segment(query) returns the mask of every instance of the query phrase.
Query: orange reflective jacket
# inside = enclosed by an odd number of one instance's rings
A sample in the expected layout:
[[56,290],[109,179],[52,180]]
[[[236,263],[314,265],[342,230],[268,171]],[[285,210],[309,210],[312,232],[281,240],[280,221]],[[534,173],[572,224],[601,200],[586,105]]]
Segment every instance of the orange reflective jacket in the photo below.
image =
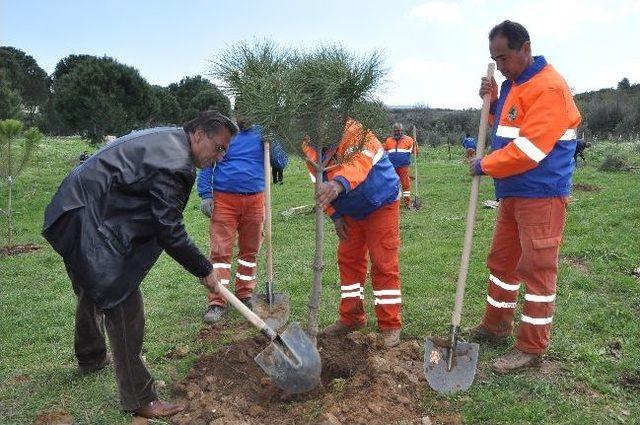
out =
[[[338,145],[324,150],[322,154],[323,160],[327,154],[332,155],[327,164],[328,169],[323,176],[324,181],[336,180],[344,187],[344,191],[324,211],[333,218],[347,215],[355,219],[361,219],[365,217],[376,209],[397,199],[399,188],[398,178],[380,142],[371,131],[365,131],[360,123],[351,119],[346,124],[343,136]],[[315,163],[318,157],[318,149],[311,143],[304,141],[303,146],[303,151],[307,159]],[[312,181],[315,181],[315,169],[307,163],[308,168]]]
[[386,138],[384,148],[389,156],[389,158],[394,167],[399,167],[410,166],[412,155],[417,147],[412,138],[404,134],[398,141],[393,137]]
[[571,176],[575,167],[573,156],[576,146],[577,137],[576,128],[580,124],[581,118],[568,85],[559,73],[541,56],[536,56],[533,63],[514,81],[507,80],[502,85],[499,99],[492,107],[491,121],[493,125],[492,138],[492,153],[483,158],[480,165],[483,172],[495,178],[496,196],[500,198],[509,196],[532,197],[552,197],[569,195],[571,190]]

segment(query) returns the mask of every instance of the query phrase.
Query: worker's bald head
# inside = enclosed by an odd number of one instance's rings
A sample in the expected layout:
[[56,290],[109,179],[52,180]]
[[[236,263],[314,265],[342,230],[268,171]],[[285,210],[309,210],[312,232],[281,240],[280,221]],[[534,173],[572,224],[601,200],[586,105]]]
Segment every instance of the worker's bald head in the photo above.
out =
[[394,123],[392,128],[393,132],[393,137],[397,139],[399,139],[402,137],[403,133],[403,127],[402,123],[397,122],[395,123]]

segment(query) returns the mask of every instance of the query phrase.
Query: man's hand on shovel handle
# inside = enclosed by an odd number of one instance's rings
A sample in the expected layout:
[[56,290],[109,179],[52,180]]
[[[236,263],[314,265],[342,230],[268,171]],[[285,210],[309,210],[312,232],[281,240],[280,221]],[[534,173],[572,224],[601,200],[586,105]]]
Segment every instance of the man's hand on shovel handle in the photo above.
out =
[[486,77],[481,77],[481,86],[479,92],[480,97],[484,99],[484,95],[488,93],[491,95],[490,102],[492,105],[498,98],[498,87],[496,82],[494,78],[490,80]]
[[200,279],[201,283],[212,293],[218,293],[218,289],[219,281],[215,269],[212,269],[211,273],[205,277]]

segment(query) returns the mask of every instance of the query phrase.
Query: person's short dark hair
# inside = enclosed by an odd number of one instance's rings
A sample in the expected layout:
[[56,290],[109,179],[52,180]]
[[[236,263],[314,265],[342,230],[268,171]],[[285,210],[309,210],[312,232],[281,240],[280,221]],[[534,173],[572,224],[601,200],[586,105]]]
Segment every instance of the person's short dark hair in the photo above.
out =
[[226,127],[234,137],[238,132],[238,128],[234,122],[229,118],[216,111],[210,110],[199,113],[199,116],[187,122],[182,126],[186,133],[193,133],[199,129],[201,129],[210,137]]
[[467,137],[471,137],[469,133],[466,133],[466,137],[469,138]]
[[515,50],[519,50],[525,42],[530,41],[529,33],[521,24],[507,20],[506,20],[491,29],[489,33],[489,41],[493,41],[496,37],[501,36],[507,39],[509,48]]

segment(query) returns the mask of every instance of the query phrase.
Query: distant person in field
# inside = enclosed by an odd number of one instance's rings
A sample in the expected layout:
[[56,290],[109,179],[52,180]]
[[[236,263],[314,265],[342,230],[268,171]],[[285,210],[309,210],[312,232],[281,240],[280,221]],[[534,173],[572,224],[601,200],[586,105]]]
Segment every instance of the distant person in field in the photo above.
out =
[[392,129],[392,136],[386,139],[384,147],[395,170],[400,180],[402,187],[402,196],[406,209],[411,209],[411,189],[410,166],[415,148],[417,153],[417,146],[412,138],[404,134],[403,125],[400,123],[394,123]]
[[[218,291],[218,279],[214,268],[187,235],[182,215],[196,177],[195,167],[207,167],[222,158],[237,128],[226,116],[208,110],[182,127],[149,129],[135,132],[109,143],[72,171],[63,181],[45,211],[43,235],[62,257],[77,298],[75,317],[75,353],[81,374],[93,373],[109,365],[112,360],[122,409],[147,418],[170,416],[183,410],[185,406],[160,401],[154,387],[154,381],[141,357],[145,319],[142,296],[139,286],[162,252],[166,252],[212,292]],[[108,356],[104,332],[105,326],[110,342],[112,355]]]
[[465,157],[468,161],[469,160],[476,156],[475,155],[476,151],[476,139],[472,137],[468,132],[465,137],[462,139],[461,143],[463,147],[465,150]]
[[[351,119],[346,123],[342,139],[334,145],[320,149],[307,140],[302,146],[307,159],[315,163],[320,155],[330,168],[325,174],[325,180],[317,193],[316,204],[332,218],[339,241],[337,256],[340,278],[341,296],[338,321],[323,330],[325,335],[343,335],[366,326],[366,317],[363,302],[365,281],[370,270],[377,321],[387,347],[392,347],[400,343],[401,324],[401,295],[398,258],[400,241],[399,228],[398,178],[381,144],[371,131],[365,131],[360,123]],[[315,170],[307,163],[311,178],[315,180]],[[346,155],[350,156],[345,161],[340,160]]]
[[284,170],[288,164],[289,159],[287,153],[279,140],[274,140],[271,144],[270,160],[270,164],[272,169],[272,174],[273,184],[283,184],[283,174]]
[[504,373],[538,365],[549,344],[555,305],[559,250],[566,218],[566,209],[572,185],[572,177],[575,167],[574,154],[577,142],[576,129],[582,120],[569,88],[563,77],[541,56],[532,56],[529,34],[522,25],[507,20],[494,27],[489,34],[489,49],[498,69],[506,79],[499,92],[495,81],[483,77],[479,93],[482,98],[486,93],[491,96],[492,153],[479,160],[472,160],[470,170],[473,175],[485,174],[494,178],[496,195],[500,200],[497,222],[487,263],[490,272],[485,314],[480,324],[469,332],[473,337],[491,342],[505,341],[512,333],[514,315],[521,281],[525,287],[523,311],[514,348],[493,362],[495,372]]
[[85,150],[79,157],[78,163],[81,164],[85,162],[90,156],[88,153],[89,152]]
[[577,142],[576,149],[574,155],[574,160],[577,165],[577,157],[580,156],[580,158],[584,161],[582,162],[586,162],[586,159],[584,155],[584,151],[586,148],[591,147],[590,143],[586,142],[582,139],[578,139]]
[[[236,110],[237,123],[240,131],[232,140],[224,157],[214,168],[208,167],[201,170],[197,179],[197,188],[201,201],[201,211],[210,218],[210,259],[222,285],[228,286],[230,282],[233,249],[237,236],[238,246],[237,265],[234,280],[235,295],[248,307],[252,309],[252,295],[256,285],[257,263],[257,256],[261,242],[265,211],[264,194],[265,181],[264,158],[264,145],[261,128],[252,125],[240,111]],[[226,311],[226,300],[218,294],[211,292],[208,296],[208,307],[203,318],[204,322],[211,323],[221,321]]]

